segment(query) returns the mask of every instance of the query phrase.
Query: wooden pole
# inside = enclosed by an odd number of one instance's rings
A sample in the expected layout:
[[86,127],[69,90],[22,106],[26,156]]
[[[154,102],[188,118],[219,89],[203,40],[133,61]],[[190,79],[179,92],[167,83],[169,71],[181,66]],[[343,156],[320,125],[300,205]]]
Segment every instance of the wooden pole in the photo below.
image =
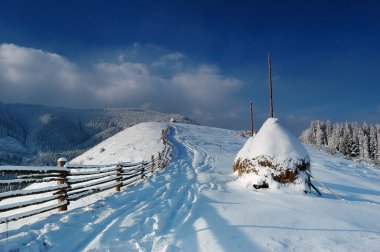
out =
[[158,168],[163,168],[162,165],[162,156],[161,152],[158,152],[158,160],[159,158],[158,163]]
[[[58,191],[58,195],[59,193],[61,197],[58,198],[58,202],[60,203],[65,201],[66,197],[66,194],[65,189],[59,189]],[[57,166],[60,167],[64,167],[65,163],[66,165],[67,159],[65,158],[59,158],[57,162]],[[63,205],[63,206],[58,207],[58,212],[65,211],[67,210],[67,205]],[[59,185],[68,183],[64,180],[58,180],[57,183]],[[66,179],[66,173],[60,173],[60,174],[59,178]]]
[[152,172],[151,170],[153,176],[155,166],[154,155],[151,156],[152,168]]
[[251,132],[251,136],[253,136],[253,114],[252,101],[250,101],[250,124]]
[[268,52],[268,71],[269,83],[269,87],[270,103],[270,117],[273,118],[273,107],[272,90],[272,76],[271,63],[270,52]]
[[[116,177],[115,181],[116,183],[120,183],[121,181],[122,166],[119,163],[117,166],[116,173]],[[119,185],[116,185],[115,189],[116,191],[120,191],[121,189],[121,184],[117,184]]]

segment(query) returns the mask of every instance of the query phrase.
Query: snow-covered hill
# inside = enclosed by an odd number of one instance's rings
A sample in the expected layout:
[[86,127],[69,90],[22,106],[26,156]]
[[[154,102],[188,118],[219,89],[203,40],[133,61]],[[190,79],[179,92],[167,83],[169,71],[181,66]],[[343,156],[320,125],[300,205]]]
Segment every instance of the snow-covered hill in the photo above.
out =
[[[9,223],[8,228],[4,224],[0,226],[0,250],[39,251],[245,251],[378,251],[380,243],[380,171],[370,166],[334,157],[307,147],[311,160],[311,168],[313,175],[344,199],[340,200],[320,186],[323,197],[302,194],[291,190],[280,190],[268,189],[256,190],[250,187],[243,187],[232,172],[232,164],[235,156],[246,140],[234,131],[184,124],[173,124],[169,140],[173,148],[173,158],[169,166],[144,182],[108,197],[100,198],[97,203],[88,205],[83,201],[84,207],[75,208],[64,213],[55,213],[48,218],[39,216],[24,221],[24,226],[16,228],[19,224]],[[115,146],[121,142],[128,144],[128,139],[115,138]],[[151,140],[142,138],[143,143]]]
[[165,123],[148,122],[135,125],[124,130],[107,139],[76,158],[70,161],[70,163],[89,164],[93,164],[97,165],[102,164],[115,164],[121,162],[128,162],[135,163],[143,161],[148,161],[151,159],[151,155],[155,155],[156,158],[159,152],[163,150],[164,146],[161,140],[161,132],[168,127]]

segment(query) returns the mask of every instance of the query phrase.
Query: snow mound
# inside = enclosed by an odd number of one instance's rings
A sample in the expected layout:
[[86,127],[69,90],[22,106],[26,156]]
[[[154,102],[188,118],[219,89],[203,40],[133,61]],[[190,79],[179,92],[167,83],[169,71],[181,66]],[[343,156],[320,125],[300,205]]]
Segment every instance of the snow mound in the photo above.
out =
[[151,155],[159,155],[157,154],[165,148],[161,138],[161,134],[162,130],[167,128],[166,123],[148,122],[138,124],[124,130],[107,139],[76,158],[70,161],[71,165],[76,163],[90,165],[111,164],[115,164],[121,162],[128,162],[135,163],[143,161],[148,161],[151,159]]
[[242,149],[238,153],[234,161],[233,168],[235,172],[237,171],[241,181],[246,185],[248,184],[253,185],[257,188],[265,187],[274,188],[279,188],[283,184],[293,184],[305,191],[305,184],[307,177],[306,172],[310,170],[310,159],[308,153],[301,143],[288,130],[281,126],[277,118],[268,118],[259,131],[255,136],[249,138]]

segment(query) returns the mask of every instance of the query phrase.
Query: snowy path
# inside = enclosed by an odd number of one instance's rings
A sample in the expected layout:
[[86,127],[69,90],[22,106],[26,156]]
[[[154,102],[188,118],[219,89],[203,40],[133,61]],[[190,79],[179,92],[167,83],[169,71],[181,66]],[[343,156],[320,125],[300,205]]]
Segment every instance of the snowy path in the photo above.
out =
[[380,245],[380,224],[378,220],[380,216],[380,171],[371,167],[332,157],[309,148],[312,161],[313,174],[342,196],[345,200],[341,202],[324,190],[325,198],[274,190],[255,191],[251,188],[242,188],[230,170],[234,157],[246,140],[233,131],[190,125],[174,124],[169,140],[173,148],[173,159],[169,166],[144,182],[114,195],[101,199],[97,203],[60,214],[56,214],[28,225],[9,231],[7,242],[4,224],[0,228],[0,251],[15,249],[22,251],[181,251],[339,251],[355,250],[375,251]]

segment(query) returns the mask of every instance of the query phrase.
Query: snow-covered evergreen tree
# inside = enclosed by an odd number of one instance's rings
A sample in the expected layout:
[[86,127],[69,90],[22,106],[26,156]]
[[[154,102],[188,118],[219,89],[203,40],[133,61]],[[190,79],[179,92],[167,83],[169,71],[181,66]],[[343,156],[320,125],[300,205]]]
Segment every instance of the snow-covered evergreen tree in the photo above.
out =
[[359,144],[360,154],[360,158],[366,161],[368,161],[370,160],[369,149],[368,138],[366,130],[367,129],[366,125],[362,125],[364,126],[360,132],[359,133]]
[[336,152],[340,152],[348,158],[357,160],[357,159],[380,165],[380,125],[369,125],[365,123],[361,126],[357,123],[336,123],[332,125],[329,121],[325,122],[317,121],[312,121],[309,128],[304,131],[300,137],[301,141],[315,146],[319,148],[322,146],[328,147],[330,153],[335,154]]
[[320,121],[317,121],[316,126],[315,133],[316,145],[320,147],[326,145],[327,141],[326,140],[326,128],[324,123]]
[[332,138],[333,132],[333,126],[329,120],[327,122],[326,120],[325,126],[326,132],[325,145],[329,146],[330,144],[330,139]]
[[328,141],[329,144],[328,145],[329,148],[331,153],[334,154],[335,154],[336,151],[339,150],[340,140],[342,136],[341,132],[341,128],[339,124],[335,123],[333,127],[331,136]]
[[369,147],[368,145],[369,151],[369,156],[371,160],[375,160],[376,159],[376,155],[378,151],[378,142],[377,138],[378,138],[377,134],[377,130],[375,126],[373,125],[372,124],[369,128]]
[[377,136],[377,145],[378,147],[377,152],[375,158],[375,163],[378,165],[380,165],[380,125],[378,125],[376,126]]

